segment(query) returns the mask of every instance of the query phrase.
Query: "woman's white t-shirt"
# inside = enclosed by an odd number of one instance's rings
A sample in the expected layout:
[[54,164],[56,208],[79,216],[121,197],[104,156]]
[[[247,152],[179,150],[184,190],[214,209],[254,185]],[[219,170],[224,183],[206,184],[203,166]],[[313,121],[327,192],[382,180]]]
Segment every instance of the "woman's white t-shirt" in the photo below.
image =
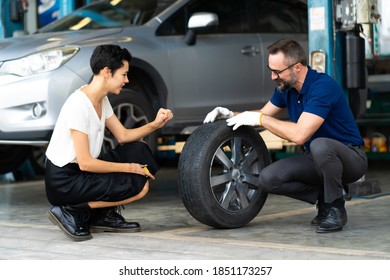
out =
[[101,151],[105,128],[105,120],[113,115],[113,110],[106,95],[102,101],[102,116],[100,120],[90,100],[85,93],[79,89],[70,95],[64,104],[59,115],[50,141],[46,153],[46,157],[55,165],[61,167],[69,163],[77,163],[76,155],[73,140],[71,136],[71,129],[80,131],[88,135],[90,153],[92,157],[97,158]]

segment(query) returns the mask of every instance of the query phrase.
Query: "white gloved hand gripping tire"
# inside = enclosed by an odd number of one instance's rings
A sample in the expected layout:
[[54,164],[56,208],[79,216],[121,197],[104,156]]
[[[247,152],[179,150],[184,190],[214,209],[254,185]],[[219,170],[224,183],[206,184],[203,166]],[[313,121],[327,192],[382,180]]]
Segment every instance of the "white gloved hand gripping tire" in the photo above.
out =
[[213,122],[217,119],[225,119],[233,117],[233,112],[226,108],[222,107],[217,107],[207,114],[203,122],[205,123],[209,123]]
[[262,114],[263,113],[251,111],[246,111],[236,115],[226,120],[228,126],[233,126],[233,130],[235,130],[239,127],[243,125],[254,126],[260,126],[260,118]]

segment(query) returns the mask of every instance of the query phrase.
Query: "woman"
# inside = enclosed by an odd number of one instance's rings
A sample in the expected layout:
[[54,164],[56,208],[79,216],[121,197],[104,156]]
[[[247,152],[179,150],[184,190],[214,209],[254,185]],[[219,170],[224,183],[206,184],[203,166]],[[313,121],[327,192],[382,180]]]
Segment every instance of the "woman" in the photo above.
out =
[[[47,198],[53,206],[47,213],[49,220],[55,224],[71,239],[75,241],[87,240],[92,238],[91,231],[113,231],[132,232],[140,230],[140,225],[135,222],[128,222],[120,215],[119,206],[138,200],[145,196],[148,191],[149,185],[148,179],[155,179],[154,175],[157,170],[157,165],[148,146],[143,142],[139,140],[165,125],[174,116],[170,110],[161,108],[158,112],[155,120],[139,128],[127,129],[123,126],[114,113],[107,97],[108,93],[119,94],[123,86],[129,82],[128,77],[129,66],[132,56],[127,50],[115,45],[101,45],[95,48],[90,60],[90,66],[94,75],[92,81],[71,94],[63,106],[58,118],[46,154],[47,158],[45,181]],[[100,155],[105,128],[107,127],[121,145],[105,154]]]

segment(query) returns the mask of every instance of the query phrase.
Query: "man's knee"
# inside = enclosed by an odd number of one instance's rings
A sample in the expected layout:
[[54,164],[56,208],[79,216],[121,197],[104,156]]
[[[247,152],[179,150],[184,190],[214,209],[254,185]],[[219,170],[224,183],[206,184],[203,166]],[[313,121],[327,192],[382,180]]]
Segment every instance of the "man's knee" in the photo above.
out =
[[329,147],[329,142],[327,138],[317,138],[312,141],[310,145],[310,149],[311,153],[314,157],[318,156],[322,156],[334,151]]
[[270,173],[272,172],[267,172],[267,170],[263,170],[259,175],[258,181],[261,188],[263,190],[267,192],[269,192],[272,187],[273,183],[272,183],[274,176]]

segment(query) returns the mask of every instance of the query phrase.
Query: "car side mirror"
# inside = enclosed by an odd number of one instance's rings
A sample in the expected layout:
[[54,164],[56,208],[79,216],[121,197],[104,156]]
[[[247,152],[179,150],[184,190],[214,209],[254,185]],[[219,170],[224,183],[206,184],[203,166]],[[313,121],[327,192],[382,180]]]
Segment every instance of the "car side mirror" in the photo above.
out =
[[187,25],[188,29],[187,33],[185,35],[184,40],[187,45],[194,45],[196,42],[196,34],[199,32],[203,32],[209,30],[218,26],[219,24],[219,20],[217,15],[213,13],[204,12],[200,12],[198,13],[194,13],[190,18]]

